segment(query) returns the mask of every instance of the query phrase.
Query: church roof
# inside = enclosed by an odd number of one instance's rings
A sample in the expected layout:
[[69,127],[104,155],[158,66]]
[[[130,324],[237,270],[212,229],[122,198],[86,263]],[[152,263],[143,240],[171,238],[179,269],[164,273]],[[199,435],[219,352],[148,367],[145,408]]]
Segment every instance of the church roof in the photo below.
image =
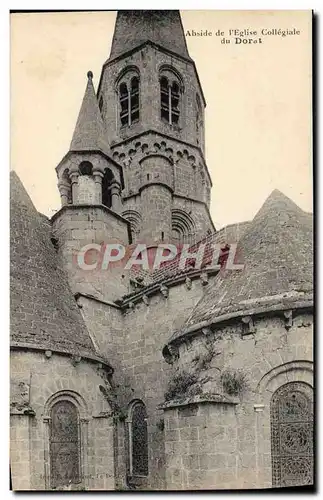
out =
[[108,147],[104,143],[103,137],[104,135],[104,126],[92,80],[93,76],[92,72],[90,70],[87,75],[88,79],[83,99],[74,132],[70,147],[70,150],[75,151],[102,150],[103,152],[108,151]]
[[219,273],[213,282],[205,288],[205,292],[180,331],[174,333],[169,342],[173,341],[184,335],[198,330],[208,325],[240,316],[277,310],[291,309],[302,306],[311,306],[313,302],[313,246],[312,215],[303,211],[292,201],[276,189],[268,198],[238,243],[237,254],[244,264],[244,268],[240,270],[228,270]]
[[110,55],[110,60],[115,58],[128,51],[131,50],[144,43],[150,41],[186,58],[190,58],[187,48],[186,42],[180,15],[179,10],[122,10],[118,12],[112,43]]
[[84,322],[68,284],[65,273],[58,267],[57,254],[51,241],[51,227],[47,218],[38,213],[16,173],[11,171],[10,184],[10,241],[11,247],[10,264],[11,268],[10,273],[11,327],[10,329],[11,345],[68,353],[101,360],[97,354]]

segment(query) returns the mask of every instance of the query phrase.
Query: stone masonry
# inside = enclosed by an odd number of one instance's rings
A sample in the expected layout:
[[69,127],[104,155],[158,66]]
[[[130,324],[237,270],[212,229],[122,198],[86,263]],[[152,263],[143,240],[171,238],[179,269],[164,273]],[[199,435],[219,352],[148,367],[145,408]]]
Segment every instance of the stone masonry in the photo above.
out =
[[[94,89],[92,72],[88,71],[85,92],[69,150],[56,168],[62,206],[51,219],[39,214],[14,171],[11,175],[11,346],[10,461],[13,490],[81,491],[142,490],[156,491],[248,489],[313,485],[313,276],[312,218],[276,189],[252,220],[215,230],[209,211],[212,182],[206,165],[204,137],[205,101],[194,61],[189,57],[179,11],[150,11],[119,11],[110,56],[104,63],[98,88]],[[146,243],[153,251],[158,243],[189,244],[192,253],[202,241],[209,246],[221,244],[220,266],[211,265],[209,255],[198,270],[189,263],[180,271],[173,262],[158,270],[129,271],[119,264],[104,270],[96,265],[100,249],[107,243],[121,244],[129,251],[137,243]],[[228,251],[236,245],[241,269],[231,270],[226,267]],[[94,268],[79,268],[78,254],[87,245],[95,245],[85,261]]]

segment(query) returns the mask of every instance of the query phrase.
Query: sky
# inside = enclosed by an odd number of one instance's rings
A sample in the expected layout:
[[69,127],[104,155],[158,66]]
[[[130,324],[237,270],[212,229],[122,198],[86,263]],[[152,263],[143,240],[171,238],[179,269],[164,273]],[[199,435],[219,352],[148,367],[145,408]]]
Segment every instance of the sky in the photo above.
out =
[[[212,36],[186,36],[189,54],[195,61],[207,104],[205,117],[206,141],[206,160],[213,183],[210,212],[217,229],[232,223],[252,219],[271,192],[276,188],[280,190],[306,211],[312,211],[312,188],[311,15],[311,11],[181,11],[184,32],[212,31]],[[11,168],[16,170],[38,210],[51,217],[60,207],[55,167],[68,151],[85,88],[87,71],[92,69],[96,88],[100,77],[102,65],[109,56],[116,12],[104,12],[11,14]],[[281,29],[298,30],[298,35],[282,36],[278,34],[262,36],[262,43],[233,43],[234,39],[228,35],[229,30],[269,31]],[[229,45],[221,43],[222,36],[214,35],[220,29],[230,41]]]

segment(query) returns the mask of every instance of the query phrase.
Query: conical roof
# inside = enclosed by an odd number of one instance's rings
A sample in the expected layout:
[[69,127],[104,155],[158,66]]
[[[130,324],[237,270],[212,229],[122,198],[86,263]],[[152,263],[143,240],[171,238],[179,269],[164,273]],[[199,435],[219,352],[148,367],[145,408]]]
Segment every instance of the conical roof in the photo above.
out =
[[186,58],[190,58],[188,52],[179,10],[122,10],[118,11],[110,55],[110,60],[148,41],[152,42]]
[[91,339],[68,284],[65,273],[57,266],[57,255],[51,240],[51,227],[48,219],[38,213],[15,172],[11,172],[10,185],[10,239],[11,249],[10,262],[11,268],[10,273],[11,325],[10,331],[11,337],[11,346],[18,346],[45,349],[66,353],[82,355],[90,358],[99,359]]
[[239,316],[275,310],[292,308],[298,305],[311,305],[313,297],[313,246],[312,215],[303,211],[293,202],[276,189],[268,198],[238,243],[237,253],[245,264],[243,270],[232,271],[228,270],[218,275],[214,282],[207,287],[204,295],[200,300],[185,323],[182,329],[174,334],[170,341],[177,339],[186,333],[195,331],[204,326]]
[[93,84],[93,75],[90,70],[87,75],[88,79],[83,99],[74,132],[70,147],[70,150],[75,151],[83,151],[104,150],[106,149],[103,138],[104,134],[104,126]]

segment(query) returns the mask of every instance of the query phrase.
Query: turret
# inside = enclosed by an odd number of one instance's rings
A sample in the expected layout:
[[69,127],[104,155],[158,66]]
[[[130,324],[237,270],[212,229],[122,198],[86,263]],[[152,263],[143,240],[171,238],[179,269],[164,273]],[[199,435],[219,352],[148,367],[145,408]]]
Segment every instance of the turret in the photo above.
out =
[[[89,71],[87,75],[88,79],[84,96],[69,151],[57,167],[58,185],[61,197],[62,207],[54,216],[52,220],[53,228],[53,235],[56,240],[63,265],[69,272],[70,284],[74,293],[86,293],[106,299],[115,299],[128,291],[127,282],[121,278],[121,269],[112,271],[99,269],[105,243],[118,242],[125,246],[129,244],[131,236],[129,222],[121,216],[122,204],[120,193],[124,185],[123,181],[122,166],[109,156],[109,148],[104,135],[104,127],[93,85],[93,74]],[[98,262],[98,269],[88,270],[80,269],[78,257],[84,245],[96,244],[101,246],[102,252],[95,252],[90,263]]]

